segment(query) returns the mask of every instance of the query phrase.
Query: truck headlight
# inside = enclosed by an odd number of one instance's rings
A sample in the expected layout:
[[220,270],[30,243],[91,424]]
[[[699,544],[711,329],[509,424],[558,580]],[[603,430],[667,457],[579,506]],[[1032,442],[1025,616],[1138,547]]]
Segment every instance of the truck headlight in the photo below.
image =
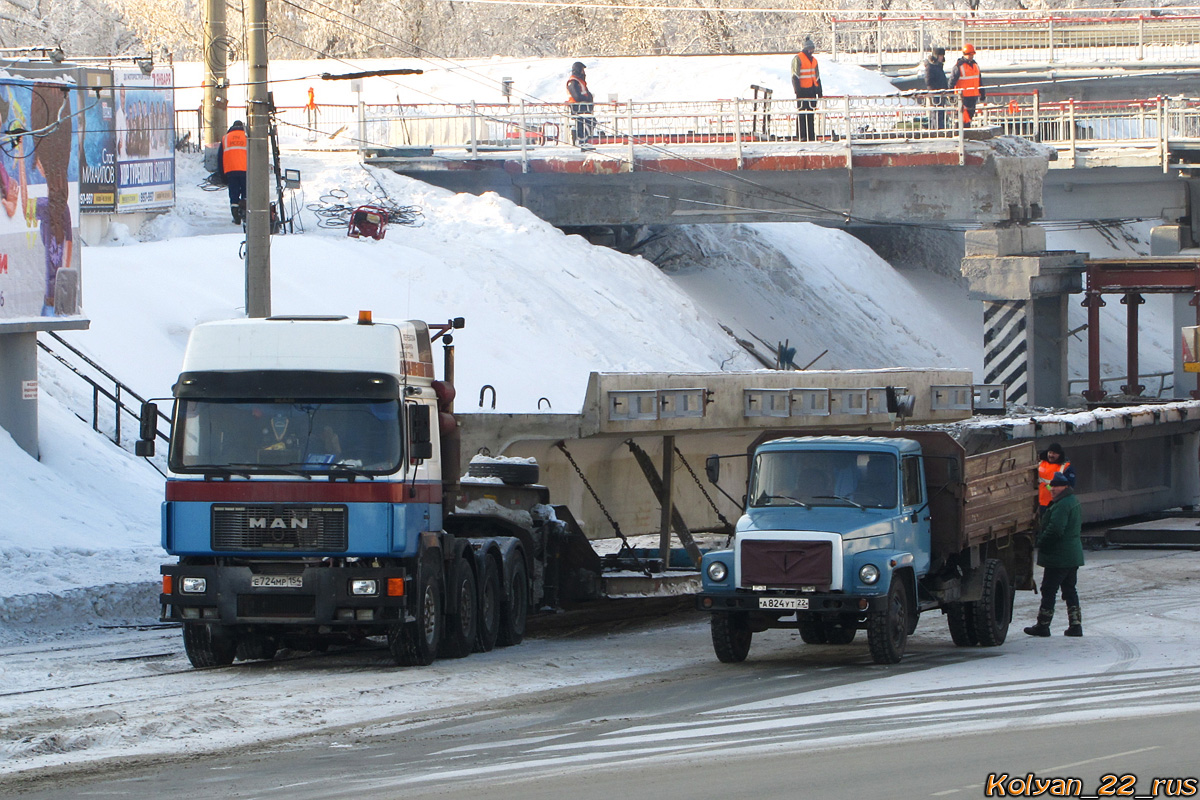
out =
[[708,577],[711,581],[719,583],[724,581],[728,575],[728,569],[725,564],[719,561],[712,561],[707,568],[707,573]]
[[866,564],[859,569],[859,578],[862,583],[868,585],[873,585],[878,582],[880,575],[879,569],[871,564]]
[[206,579],[197,577],[183,577],[181,584],[181,589],[183,593],[206,593]]
[[351,581],[350,586],[350,593],[353,595],[368,596],[377,594],[378,588],[378,584],[376,580],[370,579],[356,579]]

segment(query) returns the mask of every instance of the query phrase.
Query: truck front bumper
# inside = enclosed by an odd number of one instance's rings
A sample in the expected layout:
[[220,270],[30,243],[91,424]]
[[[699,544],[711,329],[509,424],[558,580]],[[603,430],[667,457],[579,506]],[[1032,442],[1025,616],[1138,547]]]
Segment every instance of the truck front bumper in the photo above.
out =
[[[403,568],[305,566],[303,570],[286,575],[263,575],[246,566],[202,566],[170,564],[161,566],[165,589],[169,576],[170,592],[160,594],[161,620],[165,622],[208,621],[226,625],[243,624],[307,624],[358,627],[406,621],[410,583]],[[356,580],[375,580],[375,594],[351,594],[351,583]],[[204,579],[204,592],[183,592],[184,578]],[[255,583],[279,583],[290,578],[291,586],[272,585],[262,586]]]
[[[757,592],[740,590],[734,593],[702,592],[696,595],[697,609],[710,612],[731,611],[741,611],[760,612],[777,616],[788,616],[799,611],[817,615],[867,614],[882,611],[887,608],[887,595],[872,596],[852,595],[837,593],[805,593]],[[798,601],[805,605],[801,608],[782,608],[769,606],[772,601]]]

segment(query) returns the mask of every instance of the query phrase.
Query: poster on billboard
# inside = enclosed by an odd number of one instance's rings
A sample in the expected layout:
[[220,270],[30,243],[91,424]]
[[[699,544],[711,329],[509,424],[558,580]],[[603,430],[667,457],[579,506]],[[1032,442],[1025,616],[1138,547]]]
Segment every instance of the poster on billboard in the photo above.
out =
[[23,76],[10,65],[0,72],[0,281],[0,330],[13,321],[81,315],[80,254],[77,244],[79,173],[77,137],[81,99],[71,71],[52,77],[44,69],[36,80]]
[[174,113],[173,74],[170,68],[155,68],[148,74],[137,68],[131,69],[117,68],[112,71],[116,95],[115,124],[117,171],[117,212],[171,207],[174,203]]
[[79,84],[91,90],[80,93],[81,100],[79,141],[80,149],[79,213],[113,212],[116,208],[116,162],[115,95],[112,85],[112,72],[106,69],[80,68],[79,73]]

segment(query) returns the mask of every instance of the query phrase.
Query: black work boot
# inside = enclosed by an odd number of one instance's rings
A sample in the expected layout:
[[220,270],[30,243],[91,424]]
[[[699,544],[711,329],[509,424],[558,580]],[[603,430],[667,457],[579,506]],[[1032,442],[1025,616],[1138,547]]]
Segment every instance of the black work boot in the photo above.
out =
[[1051,635],[1050,624],[1053,618],[1054,610],[1050,609],[1040,608],[1039,610],[1036,625],[1024,628],[1024,631],[1027,635],[1039,637],[1048,637]]
[[242,210],[239,204],[231,204],[230,208],[234,224],[240,224],[242,220]]
[[1081,621],[1081,606],[1068,606],[1068,616],[1069,626],[1064,632],[1064,636],[1077,637],[1082,637],[1083,633]]

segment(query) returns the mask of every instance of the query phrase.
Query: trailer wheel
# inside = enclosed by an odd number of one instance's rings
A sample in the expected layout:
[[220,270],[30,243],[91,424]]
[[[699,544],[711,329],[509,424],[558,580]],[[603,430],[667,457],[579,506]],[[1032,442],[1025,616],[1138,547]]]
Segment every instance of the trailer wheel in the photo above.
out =
[[539,480],[539,465],[535,463],[527,463],[507,461],[473,461],[468,465],[467,474],[473,477],[496,477],[506,484],[513,485],[536,484]]
[[478,652],[489,652],[494,648],[499,634],[501,608],[500,583],[496,564],[491,557],[484,559],[478,587],[478,616],[476,640],[474,649]]
[[442,608],[440,566],[435,556],[427,554],[421,561],[417,576],[417,603],[415,620],[390,626],[388,632],[389,649],[396,663],[401,666],[427,666],[435,660],[441,636]]
[[477,633],[477,586],[474,573],[466,558],[460,558],[456,560],[447,597],[448,606],[446,616],[447,623],[439,651],[440,656],[452,658],[461,658],[470,654],[475,644]]
[[200,668],[229,665],[233,662],[236,652],[236,644],[234,639],[224,631],[219,631],[217,626],[201,623],[183,623],[183,636],[186,655],[193,667]]
[[954,602],[946,605],[946,617],[951,637],[955,645],[961,647],[976,646],[979,642],[974,620],[975,602]]
[[278,644],[274,638],[259,634],[239,636],[236,647],[236,659],[241,660],[271,660],[277,654]]
[[740,663],[747,658],[753,635],[746,612],[713,612],[710,623],[713,646],[716,656],[722,663]]
[[518,645],[523,639],[526,627],[529,599],[529,588],[523,552],[518,551],[514,554],[516,558],[505,599],[501,609],[498,637],[498,644],[502,646]]
[[1005,641],[1012,614],[1013,590],[1003,563],[997,559],[990,559],[984,564],[983,590],[981,599],[975,603],[974,616],[975,627],[980,645],[988,647],[999,646]]
[[909,597],[905,578],[901,576],[894,576],[888,593],[886,610],[870,615],[868,622],[868,642],[873,661],[878,664],[891,664],[900,662],[904,653],[908,636],[909,616]]

